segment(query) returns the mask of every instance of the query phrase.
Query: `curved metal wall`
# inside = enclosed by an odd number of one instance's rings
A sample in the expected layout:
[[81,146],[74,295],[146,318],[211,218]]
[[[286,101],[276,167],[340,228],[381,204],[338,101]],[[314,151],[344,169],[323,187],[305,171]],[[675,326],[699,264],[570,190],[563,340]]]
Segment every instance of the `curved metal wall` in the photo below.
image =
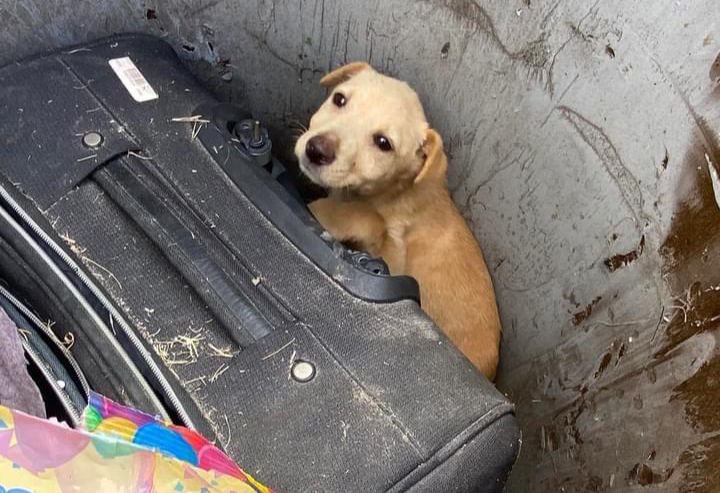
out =
[[327,69],[357,59],[370,60],[378,69],[407,80],[418,90],[433,125],[443,134],[451,160],[450,181],[454,197],[482,244],[495,282],[504,325],[503,356],[499,386],[517,402],[524,438],[522,454],[511,481],[510,491],[632,491],[646,484],[661,484],[665,491],[717,491],[720,486],[716,465],[720,457],[720,362],[716,350],[720,311],[720,181],[709,170],[720,169],[720,58],[719,7],[712,1],[575,2],[568,0],[281,1],[181,0],[151,1],[0,1],[0,62],[7,63],[30,54],[119,32],[141,31],[164,36],[200,77],[223,97],[245,105],[271,124],[277,147],[287,148],[296,122],[304,122],[324,95],[316,82]]

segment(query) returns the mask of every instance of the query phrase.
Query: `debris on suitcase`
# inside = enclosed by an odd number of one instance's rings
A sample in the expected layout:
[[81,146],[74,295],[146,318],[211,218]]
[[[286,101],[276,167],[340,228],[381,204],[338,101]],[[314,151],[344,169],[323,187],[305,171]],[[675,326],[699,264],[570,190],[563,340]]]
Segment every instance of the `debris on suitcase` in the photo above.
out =
[[[350,249],[322,233],[274,152],[269,129],[245,108],[260,108],[266,103],[258,99],[245,107],[221,102],[198,83],[165,42],[148,36],[126,35],[0,67],[0,105],[8,115],[0,124],[0,249],[0,277],[29,307],[57,321],[54,331],[61,342],[72,330],[77,372],[70,358],[60,358],[58,371],[66,369],[85,403],[58,392],[69,410],[82,410],[87,402],[81,375],[94,392],[201,433],[230,457],[271,479],[277,489],[312,491],[437,491],[447,488],[447,471],[452,469],[465,479],[455,490],[466,493],[488,485],[500,492],[519,448],[513,405],[469,364],[422,311],[415,279],[390,275],[384,261]],[[130,58],[122,63],[135,77],[120,76],[108,63],[119,56]],[[113,416],[97,426],[111,426]]]
[[91,394],[90,403],[84,412],[85,429],[73,429],[55,420],[43,420],[6,407],[0,407],[0,491],[16,492],[123,491],[131,492],[150,491],[161,493],[184,491],[200,491],[208,493],[274,493],[244,472],[215,446],[193,431],[166,423],[133,409],[122,406],[98,394]]

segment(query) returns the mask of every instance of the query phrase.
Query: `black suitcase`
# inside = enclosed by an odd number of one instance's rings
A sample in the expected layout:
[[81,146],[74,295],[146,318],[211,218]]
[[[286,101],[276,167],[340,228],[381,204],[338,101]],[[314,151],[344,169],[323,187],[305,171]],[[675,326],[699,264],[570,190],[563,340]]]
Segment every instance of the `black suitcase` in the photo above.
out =
[[[3,287],[38,314],[54,320],[52,337],[74,340],[69,352],[76,362],[68,369],[81,395],[87,386],[114,399],[187,425],[216,440],[241,466],[278,491],[500,491],[518,452],[519,434],[511,404],[465,360],[420,310],[415,281],[388,276],[382,261],[346,249],[322,233],[284,177],[282,165],[272,157],[268,132],[239,108],[219,102],[186,71],[168,44],[150,37],[131,34],[9,65],[0,70],[0,275]],[[65,403],[70,409],[80,407],[76,394]]]

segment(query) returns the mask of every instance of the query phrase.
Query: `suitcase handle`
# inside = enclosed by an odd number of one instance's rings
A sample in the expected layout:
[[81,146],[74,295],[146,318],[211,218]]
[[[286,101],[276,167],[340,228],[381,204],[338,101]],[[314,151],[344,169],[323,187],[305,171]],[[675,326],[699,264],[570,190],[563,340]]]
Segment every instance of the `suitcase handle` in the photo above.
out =
[[[250,121],[242,110],[232,104],[202,104],[192,112],[211,122],[199,130],[197,137],[210,155],[245,196],[299,249],[338,284],[355,296],[366,301],[384,303],[411,300],[420,303],[419,286],[414,278],[407,276],[390,276],[384,262],[380,259],[371,259],[366,253],[351,251],[328,236],[303,203],[297,190],[286,181],[283,187],[279,181],[285,169],[281,162],[273,157],[264,165],[257,165],[260,160],[249,151],[233,131],[236,125]],[[225,146],[232,150],[222,160],[211,150]],[[266,130],[260,129],[261,134],[267,135]],[[268,188],[275,193],[267,193]]]
[[96,179],[115,200],[164,251],[174,251],[168,258],[192,285],[194,280],[202,279],[202,286],[196,286],[197,291],[206,295],[205,301],[213,308],[216,315],[232,328],[230,335],[240,347],[247,347],[272,332],[272,326],[247,297],[233,283],[226,272],[218,265],[198,237],[144,181],[137,176],[120,160],[109,165],[95,175]]

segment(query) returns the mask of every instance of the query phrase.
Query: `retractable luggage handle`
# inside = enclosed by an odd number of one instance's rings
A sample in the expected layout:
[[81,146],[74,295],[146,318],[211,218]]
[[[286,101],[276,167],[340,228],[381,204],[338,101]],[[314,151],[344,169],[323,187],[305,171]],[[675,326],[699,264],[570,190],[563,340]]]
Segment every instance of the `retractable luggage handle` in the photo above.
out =
[[[267,131],[233,104],[204,104],[193,110],[193,115],[198,115],[209,123],[198,130],[197,137],[210,154],[231,180],[262,213],[301,251],[337,283],[353,295],[368,302],[383,303],[411,300],[420,303],[420,294],[417,280],[408,276],[390,276],[387,267],[381,259],[373,259],[366,253],[349,250],[328,236],[306,207],[297,194],[287,190],[274,178],[284,171],[283,165],[270,155],[271,143],[266,143],[262,153],[255,152],[247,147],[248,140],[254,137],[268,140]],[[268,188],[275,193],[266,193]]]

